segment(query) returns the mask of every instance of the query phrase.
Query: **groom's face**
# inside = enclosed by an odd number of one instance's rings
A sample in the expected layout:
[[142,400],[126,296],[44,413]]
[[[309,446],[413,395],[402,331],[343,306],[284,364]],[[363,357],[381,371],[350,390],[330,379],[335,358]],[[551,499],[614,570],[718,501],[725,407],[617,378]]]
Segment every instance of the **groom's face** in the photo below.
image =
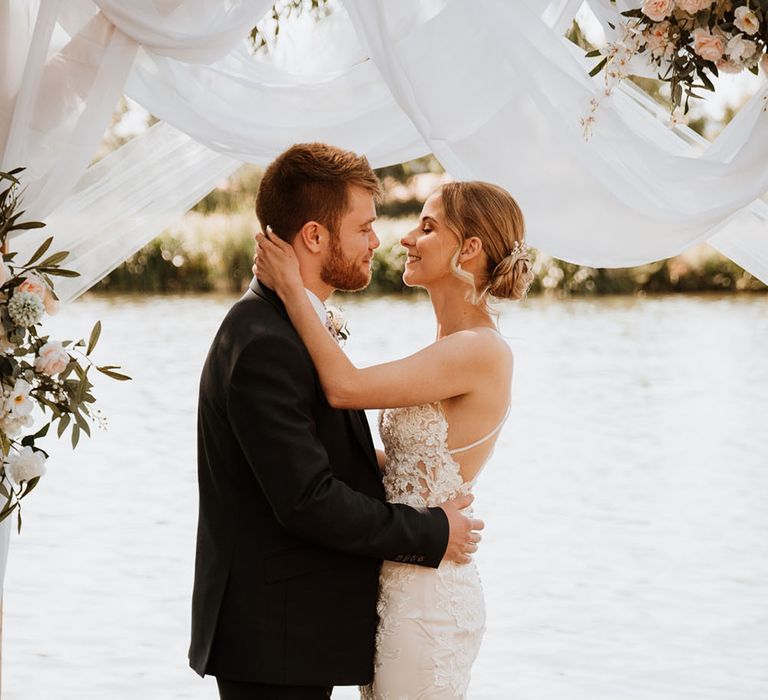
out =
[[323,282],[336,289],[348,291],[361,290],[369,284],[371,277],[371,269],[373,254],[380,242],[373,229],[373,223],[376,218],[375,203],[372,195],[366,189],[359,187],[350,187],[348,194],[348,207],[340,222],[338,230],[335,234],[331,234],[320,275]]

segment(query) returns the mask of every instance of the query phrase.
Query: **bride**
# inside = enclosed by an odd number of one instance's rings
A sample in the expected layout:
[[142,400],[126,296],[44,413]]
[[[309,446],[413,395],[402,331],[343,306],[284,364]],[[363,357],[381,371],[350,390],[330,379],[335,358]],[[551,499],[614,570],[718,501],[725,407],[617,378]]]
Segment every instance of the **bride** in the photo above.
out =
[[[444,185],[427,199],[417,227],[400,240],[408,253],[403,279],[408,286],[421,286],[428,291],[436,319],[436,341],[410,357],[366,368],[356,368],[324,327],[307,296],[292,247],[270,232],[257,235],[258,278],[282,298],[291,320],[310,352],[329,404],[341,408],[380,408],[379,429],[386,452],[379,457],[388,501],[419,507],[432,506],[470,491],[491,453],[499,432],[508,415],[514,356],[498,331],[487,305],[489,298],[520,300],[534,276],[524,241],[524,217],[513,197],[499,186],[480,182],[457,182]],[[374,682],[361,690],[365,699],[464,698],[484,630],[485,612],[481,583],[475,566],[468,558],[464,566],[444,561],[437,570],[385,560],[380,573],[379,613]]]

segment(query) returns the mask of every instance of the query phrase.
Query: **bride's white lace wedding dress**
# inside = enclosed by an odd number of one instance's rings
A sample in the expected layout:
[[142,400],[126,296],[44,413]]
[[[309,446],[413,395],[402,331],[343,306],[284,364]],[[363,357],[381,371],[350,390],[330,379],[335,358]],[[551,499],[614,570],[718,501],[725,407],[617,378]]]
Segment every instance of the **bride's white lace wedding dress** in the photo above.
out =
[[[377,635],[374,683],[361,689],[363,700],[414,700],[464,698],[469,683],[471,666],[478,652],[485,627],[485,610],[482,586],[475,564],[464,565],[442,562],[437,570],[412,564],[385,561],[382,566],[378,607],[380,619]],[[387,501],[407,504],[416,507],[435,506],[460,495],[470,493],[477,477],[471,481],[464,481],[454,455],[478,447],[496,435],[509,413],[490,434],[466,447],[448,450],[448,424],[440,402],[416,406],[384,410],[380,413],[379,426],[387,457],[383,473]]]

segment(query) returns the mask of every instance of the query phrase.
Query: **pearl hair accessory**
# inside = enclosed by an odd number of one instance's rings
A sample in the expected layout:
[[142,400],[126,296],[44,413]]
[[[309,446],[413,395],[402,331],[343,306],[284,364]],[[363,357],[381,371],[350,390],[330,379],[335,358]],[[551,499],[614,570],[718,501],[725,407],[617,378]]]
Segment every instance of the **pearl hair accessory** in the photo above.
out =
[[527,255],[529,250],[527,244],[516,240],[513,245],[512,250],[507,257],[512,259],[512,265],[520,258]]

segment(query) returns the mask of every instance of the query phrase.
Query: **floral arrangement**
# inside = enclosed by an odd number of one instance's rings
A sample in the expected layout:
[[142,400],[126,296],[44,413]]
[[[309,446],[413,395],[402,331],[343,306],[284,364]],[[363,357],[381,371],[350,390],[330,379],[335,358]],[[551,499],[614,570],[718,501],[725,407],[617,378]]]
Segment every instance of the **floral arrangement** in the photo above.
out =
[[[711,78],[723,73],[739,73],[745,70],[758,74],[758,66],[768,75],[768,0],[644,0],[639,7],[620,13],[628,19],[617,28],[617,39],[601,48],[590,52],[586,56],[602,58],[589,75],[605,71],[605,95],[610,95],[615,85],[629,75],[631,59],[644,53],[649,64],[657,67],[659,79],[670,84],[672,102],[671,125],[682,123],[688,111],[690,98],[701,98],[694,91],[698,89],[715,91]],[[582,119],[585,137],[589,137],[600,99],[594,98],[590,115]]]
[[[47,238],[25,263],[17,263],[16,253],[7,251],[7,238],[14,231],[42,228],[43,222],[20,221],[24,212],[19,210],[19,175],[24,168],[17,168],[6,173],[0,171],[0,183],[7,185],[0,193],[0,321],[0,502],[0,522],[15,512],[21,529],[21,500],[31,492],[45,473],[48,453],[35,444],[55,425],[59,439],[69,429],[73,448],[77,445],[82,432],[90,437],[90,422],[104,428],[104,419],[94,405],[93,386],[88,375],[92,367],[115,380],[129,380],[115,365],[97,366],[89,359],[102,331],[100,321],[95,324],[88,341],[54,340],[42,334],[40,327],[45,314],[55,314],[59,304],[51,277],[76,277],[80,273],[60,267],[69,254],[65,251],[47,254],[54,238]],[[37,431],[33,432],[35,406],[39,409],[45,422]]]
[[342,347],[349,337],[349,331],[346,319],[341,309],[330,305],[326,305],[326,314],[327,320],[326,324],[329,330],[339,343]]

